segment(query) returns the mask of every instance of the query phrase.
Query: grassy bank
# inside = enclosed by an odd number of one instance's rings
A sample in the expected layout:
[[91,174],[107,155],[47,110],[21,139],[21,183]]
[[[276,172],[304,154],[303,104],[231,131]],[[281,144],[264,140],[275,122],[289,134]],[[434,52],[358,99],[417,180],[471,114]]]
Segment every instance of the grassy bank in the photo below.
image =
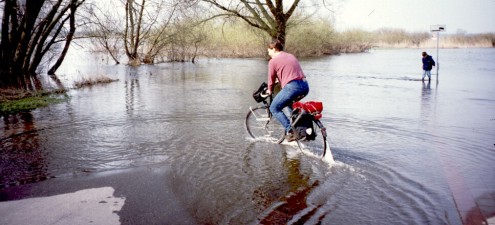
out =
[[[42,90],[38,91],[30,91],[15,89],[0,89],[0,116],[17,113],[18,112],[27,112],[38,108],[45,107],[49,105],[63,102],[69,99],[67,94],[67,89]],[[118,81],[118,80],[109,78],[103,75],[93,78],[83,78],[74,82],[74,87],[77,89],[85,87],[90,87],[99,84],[103,84]]]
[[69,97],[65,94],[66,90],[39,91],[35,92],[14,89],[0,90],[0,116],[6,115],[19,112],[25,112],[33,110],[41,107],[45,107],[51,104],[58,103],[65,101]]
[[74,82],[74,87],[76,88],[80,88],[92,86],[99,84],[104,84],[114,82],[119,80],[117,79],[112,79],[108,77],[101,75],[96,77],[90,78],[82,78],[79,80]]

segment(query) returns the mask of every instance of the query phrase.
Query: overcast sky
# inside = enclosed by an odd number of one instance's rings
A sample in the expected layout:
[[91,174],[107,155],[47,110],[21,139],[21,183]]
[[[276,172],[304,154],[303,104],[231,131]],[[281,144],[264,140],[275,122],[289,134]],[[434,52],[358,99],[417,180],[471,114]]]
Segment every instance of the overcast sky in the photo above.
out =
[[380,28],[400,28],[410,32],[415,32],[430,31],[430,25],[446,25],[446,33],[456,33],[461,30],[470,33],[478,33],[495,32],[495,0],[343,0],[336,16],[336,26],[338,29],[359,28],[371,31]]

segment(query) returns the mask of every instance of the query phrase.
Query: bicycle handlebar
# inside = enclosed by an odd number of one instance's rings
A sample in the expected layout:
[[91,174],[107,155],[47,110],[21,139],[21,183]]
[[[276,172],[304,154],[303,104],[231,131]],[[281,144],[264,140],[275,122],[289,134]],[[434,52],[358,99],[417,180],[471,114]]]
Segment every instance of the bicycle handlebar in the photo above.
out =
[[263,92],[259,95],[264,98],[266,98],[270,96],[272,94],[267,94],[266,91]]

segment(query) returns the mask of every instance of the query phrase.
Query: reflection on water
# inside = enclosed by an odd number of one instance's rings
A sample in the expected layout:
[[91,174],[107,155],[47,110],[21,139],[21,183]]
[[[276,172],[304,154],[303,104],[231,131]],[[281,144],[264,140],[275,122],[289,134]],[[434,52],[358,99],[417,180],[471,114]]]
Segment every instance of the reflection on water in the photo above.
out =
[[13,185],[17,185],[35,182],[46,179],[49,175],[47,166],[46,157],[48,153],[40,144],[40,140],[35,122],[31,113],[21,113],[3,117],[3,135],[0,140],[0,153],[1,157],[0,166],[0,188]]
[[[79,69],[63,68],[60,82],[68,84],[82,74],[104,74],[120,80],[113,83],[70,91],[70,101],[25,113],[2,118],[0,140],[0,190],[9,186],[40,181],[47,178],[68,177],[74,174],[91,173],[140,167],[158,168],[166,166],[172,169],[152,176],[171,181],[170,191],[184,209],[184,213],[192,216],[198,224],[285,224],[459,224],[493,214],[493,205],[485,202],[495,190],[493,142],[494,131],[495,92],[490,84],[495,83],[494,50],[479,49],[475,50],[456,49],[443,51],[440,81],[421,81],[420,54],[415,50],[381,50],[368,53],[305,59],[301,61],[312,90],[305,100],[321,100],[325,106],[322,121],[328,130],[332,150],[336,162],[331,165],[312,156],[301,154],[295,146],[249,140],[244,129],[244,120],[248,107],[255,104],[250,95],[266,78],[267,62],[261,59],[204,59],[195,64],[164,64],[134,68],[121,65],[106,65],[88,60],[92,66],[73,64]],[[469,62],[469,68],[462,67],[459,62]]]
[[[131,114],[131,113],[134,109],[135,95],[139,93],[139,79],[133,78],[130,81],[126,80],[125,83],[125,87],[126,93],[125,98],[126,96],[126,109],[127,113]],[[135,89],[137,90],[135,94]]]

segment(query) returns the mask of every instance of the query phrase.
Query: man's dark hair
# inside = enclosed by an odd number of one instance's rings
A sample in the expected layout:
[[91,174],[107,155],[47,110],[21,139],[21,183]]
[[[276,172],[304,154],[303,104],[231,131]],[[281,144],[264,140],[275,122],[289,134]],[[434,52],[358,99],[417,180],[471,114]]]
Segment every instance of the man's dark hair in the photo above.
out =
[[268,47],[271,49],[273,48],[277,50],[278,51],[283,51],[284,48],[281,42],[280,41],[275,39],[276,40],[272,40],[272,41],[269,45]]

